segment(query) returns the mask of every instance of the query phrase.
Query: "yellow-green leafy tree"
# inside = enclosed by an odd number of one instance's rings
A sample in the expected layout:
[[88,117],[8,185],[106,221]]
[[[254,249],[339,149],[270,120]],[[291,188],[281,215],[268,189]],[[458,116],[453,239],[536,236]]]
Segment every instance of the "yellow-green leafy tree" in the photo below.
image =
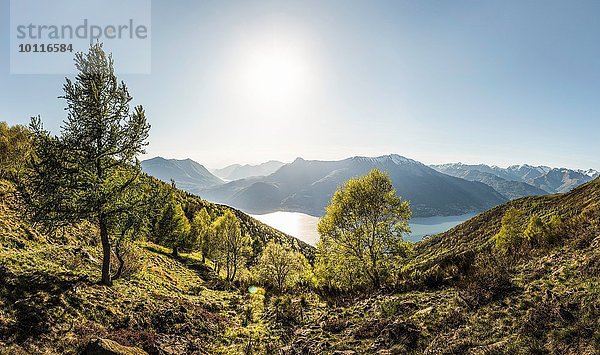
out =
[[272,241],[270,241],[265,248],[262,253],[257,266],[257,275],[259,280],[264,284],[272,286],[281,292],[287,288],[291,288],[295,286],[300,282],[310,278],[305,276],[310,274],[310,265],[305,257],[301,254]]
[[317,274],[322,285],[328,285],[344,289],[351,289],[355,287],[368,287],[379,288],[384,282],[390,271],[409,253],[411,243],[405,242],[402,236],[410,232],[408,224],[411,214],[409,204],[397,195],[389,175],[374,168],[365,176],[348,180],[335,193],[326,211],[325,216],[319,221],[318,228],[321,238],[317,245]]
[[512,207],[506,211],[502,218],[500,231],[495,235],[495,245],[497,249],[507,253],[511,253],[521,249],[524,238],[524,226],[523,222],[525,214],[523,210]]
[[219,263],[225,267],[226,276],[226,280],[230,283],[235,280],[239,269],[243,266],[246,259],[246,255],[250,252],[251,238],[246,235],[242,235],[239,223],[239,221],[232,212],[228,210],[224,215],[218,218],[215,222],[215,235],[219,252]]
[[0,179],[17,179],[19,174],[23,171],[23,169],[31,155],[32,151],[31,132],[25,126],[17,125],[11,127],[5,122],[0,122]]
[[192,218],[190,237],[195,245],[202,251],[202,263],[206,262],[207,255],[209,258],[214,244],[214,233],[210,216],[205,208],[203,208],[198,212],[196,212],[193,219]]
[[533,246],[539,246],[547,244],[549,240],[549,236],[550,232],[547,225],[538,214],[535,213],[530,216],[528,225],[523,234],[526,240]]

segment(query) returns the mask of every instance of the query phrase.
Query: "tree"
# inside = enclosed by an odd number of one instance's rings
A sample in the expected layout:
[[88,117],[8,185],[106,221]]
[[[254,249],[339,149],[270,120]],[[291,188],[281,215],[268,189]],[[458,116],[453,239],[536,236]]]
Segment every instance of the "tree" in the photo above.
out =
[[210,216],[207,211],[206,208],[202,208],[199,212],[195,213],[194,217],[191,223],[191,238],[195,241],[193,241],[200,249],[202,253],[202,262],[205,263],[207,256],[211,257],[211,253],[214,246],[214,242],[213,237],[214,232],[212,228],[211,220]]
[[[136,157],[144,152],[150,127],[146,120],[143,108],[137,105],[130,113],[131,97],[125,84],[119,83],[115,74],[112,56],[107,56],[100,43],[91,46],[88,53],[76,53],[75,66],[79,72],[74,82],[67,78],[63,97],[67,103],[67,118],[58,138],[43,129],[40,119],[32,119],[31,128],[34,134],[35,156],[32,168],[34,175],[28,196],[32,202],[34,218],[52,225],[87,219],[97,222],[103,251],[102,284],[112,285],[110,266],[111,262],[110,219],[129,207],[117,202],[130,187],[141,169]],[[134,171],[130,179],[121,179],[118,173]]]
[[160,244],[172,248],[172,256],[177,257],[180,250],[192,248],[190,237],[190,224],[180,204],[176,202],[173,197],[164,207],[159,218],[155,229],[157,234],[156,237]]
[[534,213],[530,217],[527,227],[523,233],[524,238],[532,245],[542,245],[546,244],[549,240],[549,231],[548,227],[541,218],[538,214]]
[[0,122],[0,179],[10,179],[14,180],[18,178],[19,173],[23,170],[32,152],[31,132],[25,127],[20,125],[10,126],[5,122]]
[[521,210],[513,207],[506,211],[502,218],[500,231],[495,235],[495,244],[496,248],[504,252],[511,253],[520,249],[524,235],[523,220],[525,212]]
[[553,214],[550,218],[547,225],[549,230],[548,239],[548,244],[553,244],[559,241],[565,231],[565,225],[563,221],[559,215]]
[[[163,198],[160,189],[160,185],[152,178],[145,176],[137,176],[133,181],[129,188],[120,197],[115,203],[123,207],[119,209],[121,213],[116,213],[112,215],[109,221],[109,228],[114,236],[112,244],[114,245],[114,253],[118,262],[118,267],[111,279],[116,280],[121,277],[125,264],[125,256],[132,251],[132,243],[143,235],[149,233],[150,225],[151,221],[150,216],[153,206],[161,205]],[[121,174],[121,179],[127,180],[131,178],[131,172]]]
[[306,270],[308,263],[305,257],[301,254],[274,242],[270,240],[262,253],[257,266],[258,274],[259,278],[263,283],[271,285],[275,287],[281,292],[287,287],[291,287],[300,281]]
[[218,218],[215,222],[215,235],[219,243],[220,249],[220,258],[226,269],[226,280],[230,283],[235,280],[237,272],[250,248],[250,237],[242,235],[238,219],[235,216],[231,211],[227,210],[224,215]]
[[[408,243],[403,240],[403,234],[410,232],[408,221],[411,215],[409,204],[397,196],[391,180],[387,174],[375,169],[365,176],[350,179],[336,191],[326,211],[326,215],[319,221],[318,228],[321,238],[317,246],[317,262],[326,276],[337,279],[348,279],[347,287],[363,283],[365,278],[375,289],[382,285],[382,278],[390,266],[399,258],[406,257],[409,248]],[[333,266],[336,274],[330,272]]]

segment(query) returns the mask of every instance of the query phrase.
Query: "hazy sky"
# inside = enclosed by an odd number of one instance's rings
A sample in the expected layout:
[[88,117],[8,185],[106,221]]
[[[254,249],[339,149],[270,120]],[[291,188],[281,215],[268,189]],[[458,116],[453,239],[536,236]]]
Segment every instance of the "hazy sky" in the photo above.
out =
[[[600,169],[600,0],[532,1],[422,1],[200,1],[152,1],[152,75],[123,75],[137,104],[144,105],[152,127],[148,155],[192,159],[213,168],[233,163],[256,163],[272,159],[290,161],[299,156],[309,159],[337,159],[351,156],[396,153],[428,163],[456,162],[497,164],[501,166],[524,163]],[[62,93],[63,75],[9,75],[9,0],[0,0],[0,119],[12,123],[27,123],[30,116],[40,114],[48,127],[56,133],[64,116],[64,102],[56,98]]]

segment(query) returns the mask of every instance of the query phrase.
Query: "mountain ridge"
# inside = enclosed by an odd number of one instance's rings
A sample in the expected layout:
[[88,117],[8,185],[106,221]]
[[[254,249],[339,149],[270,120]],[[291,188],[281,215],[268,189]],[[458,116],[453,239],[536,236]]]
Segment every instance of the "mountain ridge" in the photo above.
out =
[[257,165],[245,164],[244,165],[238,164],[234,164],[218,169],[213,169],[212,173],[222,179],[228,181],[237,180],[252,177],[269,175],[274,172],[286,163],[275,160],[270,160],[268,161]]
[[158,156],[141,162],[142,171],[164,182],[169,183],[172,179],[182,189],[190,192],[194,192],[200,189],[222,184],[225,182],[214,175],[202,165],[191,159],[168,159]]
[[[472,182],[440,173],[415,160],[394,154],[375,157],[357,156],[335,161],[306,160],[298,157],[292,163],[284,165],[271,175],[263,177],[238,180],[200,191],[204,198],[220,203],[229,204],[251,213],[265,213],[279,211],[300,212],[320,216],[336,188],[343,182],[350,178],[363,175],[374,168],[389,172],[400,195],[411,202],[416,216],[449,215],[477,212],[506,201],[504,197],[488,186],[478,182]],[[257,205],[255,198],[262,195],[263,204]]]
[[[448,163],[444,164],[431,165],[431,167],[443,173],[459,177],[465,177],[475,171],[494,175],[502,180],[525,183],[536,188],[543,190],[547,193],[555,193],[568,192],[574,188],[592,180],[600,175],[599,172],[593,169],[584,170],[580,169],[577,170],[565,168],[552,168],[544,165],[536,166],[526,164],[516,165],[512,165],[506,168],[502,168],[494,165],[478,164]],[[482,179],[472,175],[471,178]],[[524,196],[535,195],[532,193]]]

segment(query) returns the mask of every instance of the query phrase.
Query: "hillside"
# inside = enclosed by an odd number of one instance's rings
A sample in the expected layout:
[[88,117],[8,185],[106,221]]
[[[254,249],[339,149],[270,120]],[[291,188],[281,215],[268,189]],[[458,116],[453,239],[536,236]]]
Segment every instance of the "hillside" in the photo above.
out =
[[[224,290],[222,281],[193,254],[174,260],[168,250],[150,243],[140,243],[131,259],[137,260],[122,279],[109,288],[97,284],[101,249],[91,242],[89,225],[61,231],[58,237],[44,236],[19,218],[17,205],[6,196],[7,185],[3,184],[0,213],[0,346],[4,353],[77,353],[85,348],[90,339],[98,337],[118,342],[115,346],[134,346],[150,353],[307,353],[311,354],[368,353],[450,354],[529,353],[592,354],[600,351],[600,178],[567,194],[522,198],[492,209],[442,234],[415,244],[413,259],[403,268],[403,282],[389,291],[341,296],[328,295],[305,290],[281,296],[262,290],[256,293],[245,292],[245,288]],[[556,214],[562,218],[566,227],[558,243],[550,247],[533,250],[509,265],[487,256],[503,214],[510,206],[545,216]]]
[[[115,346],[134,346],[150,353],[171,354],[196,353],[240,353],[253,338],[253,331],[260,332],[263,326],[247,318],[247,303],[255,301],[257,295],[227,291],[225,282],[195,254],[186,254],[178,259],[172,257],[169,249],[147,242],[140,242],[126,256],[127,263],[123,279],[117,280],[111,289],[97,283],[103,254],[97,240],[97,228],[85,222],[73,227],[64,228],[55,235],[46,235],[22,219],[20,202],[14,197],[12,184],[0,179],[0,354],[57,353],[80,353],[94,338],[104,338],[119,342]],[[253,236],[252,248],[259,247],[272,240],[301,251],[312,260],[315,250],[308,245],[266,225],[241,212],[228,207],[210,203],[188,194],[187,199],[194,199],[211,214],[220,215],[231,209],[239,220],[242,233]]]
[[126,271],[126,277],[110,288],[98,285],[98,271],[101,264],[101,250],[97,245],[89,244],[90,233],[84,226],[68,230],[63,238],[52,238],[45,236],[20,220],[16,212],[2,202],[0,209],[0,354],[62,353],[73,354],[81,352],[92,338],[107,338],[125,345],[134,345],[151,353],[203,353],[230,350],[243,346],[244,339],[237,314],[243,314],[241,308],[247,297],[224,291],[222,283],[213,271],[191,256],[178,261],[171,257],[168,250],[152,244],[141,244],[129,258],[132,262]]
[[224,182],[208,171],[205,167],[190,159],[181,160],[171,159],[167,159],[160,157],[157,157],[140,162],[144,172],[164,182],[170,183],[171,180],[174,180],[178,187],[186,191],[194,193],[201,189],[221,184]]
[[390,155],[374,158],[356,157],[338,161],[309,161],[298,158],[293,163],[285,165],[269,176],[244,179],[231,182],[201,191],[201,195],[209,200],[227,204],[252,213],[264,213],[278,211],[301,212],[317,216],[322,215],[325,207],[337,187],[349,178],[363,175],[372,169],[377,168],[389,173],[399,195],[410,202],[414,216],[457,215],[473,212],[479,212],[503,202],[507,199],[485,184],[463,180],[440,173],[416,161],[396,155]]
[[[598,354],[600,350],[600,180],[598,178],[567,194],[525,198],[513,201],[483,213],[445,233],[430,238],[416,244],[412,261],[403,269],[404,283],[398,286],[403,292],[392,291],[364,297],[350,297],[343,299],[329,299],[329,304],[313,308],[309,320],[287,329],[291,349],[295,352],[311,353],[353,351],[360,353],[462,354]],[[523,209],[527,215],[535,212],[543,216],[554,214],[562,218],[565,225],[560,241],[554,246],[532,250],[525,255],[503,258],[492,256],[489,251],[493,243],[492,238],[498,232],[504,212],[511,207]]]

